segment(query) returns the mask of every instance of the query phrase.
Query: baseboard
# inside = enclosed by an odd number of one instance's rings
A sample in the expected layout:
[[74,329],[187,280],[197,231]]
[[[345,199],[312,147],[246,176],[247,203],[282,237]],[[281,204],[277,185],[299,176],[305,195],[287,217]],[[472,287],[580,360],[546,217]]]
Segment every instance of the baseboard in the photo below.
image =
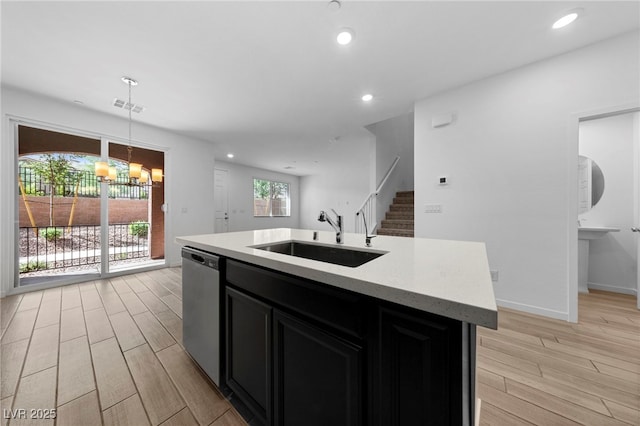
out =
[[569,321],[569,314],[566,312],[562,312],[538,307],[521,303],[504,300],[500,299],[496,299],[497,305],[500,306],[529,313],[560,320]]
[[598,290],[630,295],[637,296],[637,290],[629,288],[614,286],[589,282],[587,284],[588,289]]

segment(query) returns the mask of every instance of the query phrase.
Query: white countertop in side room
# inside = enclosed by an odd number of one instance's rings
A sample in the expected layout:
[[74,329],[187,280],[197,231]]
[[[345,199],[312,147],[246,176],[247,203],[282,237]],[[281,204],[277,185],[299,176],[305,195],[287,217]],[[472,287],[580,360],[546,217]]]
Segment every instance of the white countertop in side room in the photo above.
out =
[[318,231],[318,241],[313,241],[313,230],[273,229],[177,237],[176,243],[267,268],[316,281],[369,296],[466,322],[491,328],[497,328],[497,310],[484,243],[385,236],[377,236],[369,250],[389,252],[356,268],[354,268],[252,248],[252,246],[278,242],[299,241],[362,250],[366,250],[364,234],[344,233],[344,244],[336,245],[334,232]]

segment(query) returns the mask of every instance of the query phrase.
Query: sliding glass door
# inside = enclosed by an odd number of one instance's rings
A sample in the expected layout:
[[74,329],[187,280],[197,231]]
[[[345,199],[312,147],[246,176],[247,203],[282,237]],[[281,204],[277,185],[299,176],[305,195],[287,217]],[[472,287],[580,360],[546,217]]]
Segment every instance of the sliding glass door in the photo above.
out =
[[[107,276],[114,272],[164,263],[164,216],[161,207],[164,203],[164,182],[156,182],[153,186],[130,180],[128,176],[129,151],[127,146],[109,141],[104,138],[88,138],[19,124],[18,129],[18,172],[17,176],[18,196],[17,253],[18,285],[76,282]],[[145,167],[164,168],[164,153],[140,148],[133,148],[135,159]],[[102,159],[116,169],[116,179],[102,181],[96,177],[95,164]]]

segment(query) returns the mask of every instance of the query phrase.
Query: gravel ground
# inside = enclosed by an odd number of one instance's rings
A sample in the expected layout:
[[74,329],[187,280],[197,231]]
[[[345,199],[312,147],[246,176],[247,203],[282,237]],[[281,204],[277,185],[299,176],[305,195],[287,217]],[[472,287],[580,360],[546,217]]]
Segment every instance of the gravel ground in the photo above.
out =
[[[75,226],[70,228],[60,227],[58,229],[63,230],[62,234],[51,242],[39,235],[35,235],[32,229],[20,228],[20,233],[19,256],[23,257],[65,252],[66,251],[100,250],[100,227],[86,226]],[[142,245],[147,245],[147,238],[130,235],[128,231],[128,226],[118,226],[109,228],[109,247],[122,247]]]
[[[75,226],[70,228],[60,227],[61,235],[49,242],[45,237],[35,234],[33,230],[21,228],[20,234],[19,257],[29,259],[28,263],[21,259],[21,277],[44,275],[72,273],[99,269],[100,257],[100,227],[88,226]],[[148,244],[147,238],[129,234],[128,226],[109,226],[109,247],[120,248],[121,252],[115,255],[110,255],[110,262],[111,266],[129,263],[139,263],[149,259]],[[52,258],[48,259],[46,265],[41,257],[45,255],[59,255],[65,252],[65,259],[56,261]],[[142,251],[127,250],[127,247],[139,247],[141,246],[146,248]],[[81,258],[77,252],[85,252]],[[71,252],[75,252],[72,258]]]

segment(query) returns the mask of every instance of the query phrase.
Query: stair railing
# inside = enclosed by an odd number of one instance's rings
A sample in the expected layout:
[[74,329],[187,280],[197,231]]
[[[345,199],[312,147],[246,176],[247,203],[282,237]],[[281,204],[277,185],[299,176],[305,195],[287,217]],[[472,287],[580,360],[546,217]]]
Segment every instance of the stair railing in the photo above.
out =
[[392,173],[395,169],[401,157],[397,156],[396,157],[392,164],[389,168],[381,182],[378,186],[375,191],[370,193],[355,214],[355,233],[366,233],[363,219],[359,217],[361,213],[364,215],[364,219],[368,225],[368,232],[373,234],[376,229],[378,224],[376,219],[377,197],[383,188]]

